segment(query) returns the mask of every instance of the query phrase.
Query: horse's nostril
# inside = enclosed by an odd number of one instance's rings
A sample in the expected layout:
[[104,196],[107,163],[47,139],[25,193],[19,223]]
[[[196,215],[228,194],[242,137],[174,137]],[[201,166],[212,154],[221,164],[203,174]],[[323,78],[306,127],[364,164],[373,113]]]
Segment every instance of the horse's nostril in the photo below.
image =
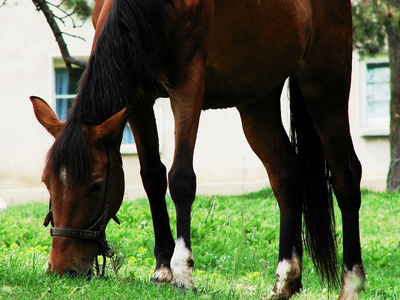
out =
[[65,276],[71,278],[76,278],[78,274],[78,272],[74,270],[65,270],[64,275]]

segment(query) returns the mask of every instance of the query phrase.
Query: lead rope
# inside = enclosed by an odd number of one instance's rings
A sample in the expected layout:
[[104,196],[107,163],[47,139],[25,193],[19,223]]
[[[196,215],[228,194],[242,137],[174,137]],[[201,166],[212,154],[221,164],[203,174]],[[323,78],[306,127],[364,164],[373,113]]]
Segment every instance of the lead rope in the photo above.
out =
[[95,264],[96,276],[100,278],[101,278],[99,274],[100,272],[99,268],[98,255],[96,255],[95,258]]
[[[95,260],[95,267],[97,276],[101,279],[104,278],[105,271],[106,265],[106,258],[108,258],[104,255],[102,255],[103,257],[103,262],[101,274],[100,275],[98,256],[100,255],[96,255]],[[111,257],[110,257],[112,269],[117,279],[118,280],[119,280],[118,271],[116,267],[115,261],[113,256]]]

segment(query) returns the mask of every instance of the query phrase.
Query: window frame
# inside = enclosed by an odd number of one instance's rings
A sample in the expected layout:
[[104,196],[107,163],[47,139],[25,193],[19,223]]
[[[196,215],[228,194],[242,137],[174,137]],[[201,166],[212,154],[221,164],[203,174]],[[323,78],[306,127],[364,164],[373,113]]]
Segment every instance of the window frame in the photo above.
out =
[[[53,90],[52,88],[53,93],[53,97],[54,111],[57,111],[57,99],[71,99],[75,98],[76,94],[59,94],[61,95],[56,94],[56,69],[59,68],[66,68],[64,61],[60,58],[53,58],[53,65],[52,69],[53,75]],[[137,152],[136,143],[124,144],[121,143],[120,152],[124,155],[132,155],[137,154]],[[79,68],[80,67],[74,66],[71,67],[75,68]]]
[[[367,68],[368,64],[372,64],[389,63],[389,59],[387,54],[380,54],[373,57],[361,57],[359,61],[360,63],[360,70],[359,74],[360,82],[360,114],[359,112],[360,120],[360,130],[361,136],[366,137],[382,136],[384,137],[389,135],[390,129],[390,111],[386,118],[379,118],[373,119],[367,118]],[[390,98],[389,100],[389,108],[390,106]]]

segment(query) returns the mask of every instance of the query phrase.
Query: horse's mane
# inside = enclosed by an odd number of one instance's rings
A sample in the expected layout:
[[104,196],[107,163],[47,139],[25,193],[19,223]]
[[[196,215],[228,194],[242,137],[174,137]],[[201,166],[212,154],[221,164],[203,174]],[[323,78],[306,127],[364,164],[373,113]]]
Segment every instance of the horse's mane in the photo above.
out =
[[154,76],[154,68],[157,64],[158,50],[161,42],[165,40],[168,17],[167,5],[172,4],[172,0],[150,0],[146,1],[126,0],[114,0],[111,10],[91,55],[88,62],[88,66],[80,81],[79,90],[64,129],[56,140],[49,152],[47,158],[48,167],[54,172],[58,173],[65,167],[68,181],[73,182],[86,180],[90,177],[92,159],[89,149],[89,143],[87,133],[87,126],[98,125],[130,104],[134,92],[140,85],[144,90],[154,88],[156,80]]

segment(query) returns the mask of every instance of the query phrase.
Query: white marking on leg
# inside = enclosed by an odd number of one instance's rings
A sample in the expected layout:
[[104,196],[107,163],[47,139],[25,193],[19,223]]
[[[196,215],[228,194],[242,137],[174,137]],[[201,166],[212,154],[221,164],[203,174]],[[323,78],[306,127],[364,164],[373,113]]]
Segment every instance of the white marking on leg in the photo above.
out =
[[278,263],[276,271],[276,280],[275,285],[272,291],[269,296],[270,299],[278,299],[282,298],[287,299],[292,295],[298,292],[301,288],[301,271],[302,273],[301,261],[295,250],[293,250],[291,259],[284,259]]
[[192,277],[194,262],[193,256],[191,251],[187,248],[183,239],[184,238],[178,238],[175,247],[173,255],[171,259],[171,269],[174,277],[172,283],[175,283],[178,287],[185,288],[190,288],[194,287],[194,283]]
[[281,289],[283,285],[287,282],[289,273],[291,272],[291,260],[284,259],[283,261],[279,262],[277,268],[276,273],[277,281],[277,289]]
[[365,274],[362,265],[355,265],[352,270],[348,270],[347,266],[343,264],[342,277],[342,283],[341,292],[338,300],[358,300],[359,298],[358,294],[364,289],[365,279]]

